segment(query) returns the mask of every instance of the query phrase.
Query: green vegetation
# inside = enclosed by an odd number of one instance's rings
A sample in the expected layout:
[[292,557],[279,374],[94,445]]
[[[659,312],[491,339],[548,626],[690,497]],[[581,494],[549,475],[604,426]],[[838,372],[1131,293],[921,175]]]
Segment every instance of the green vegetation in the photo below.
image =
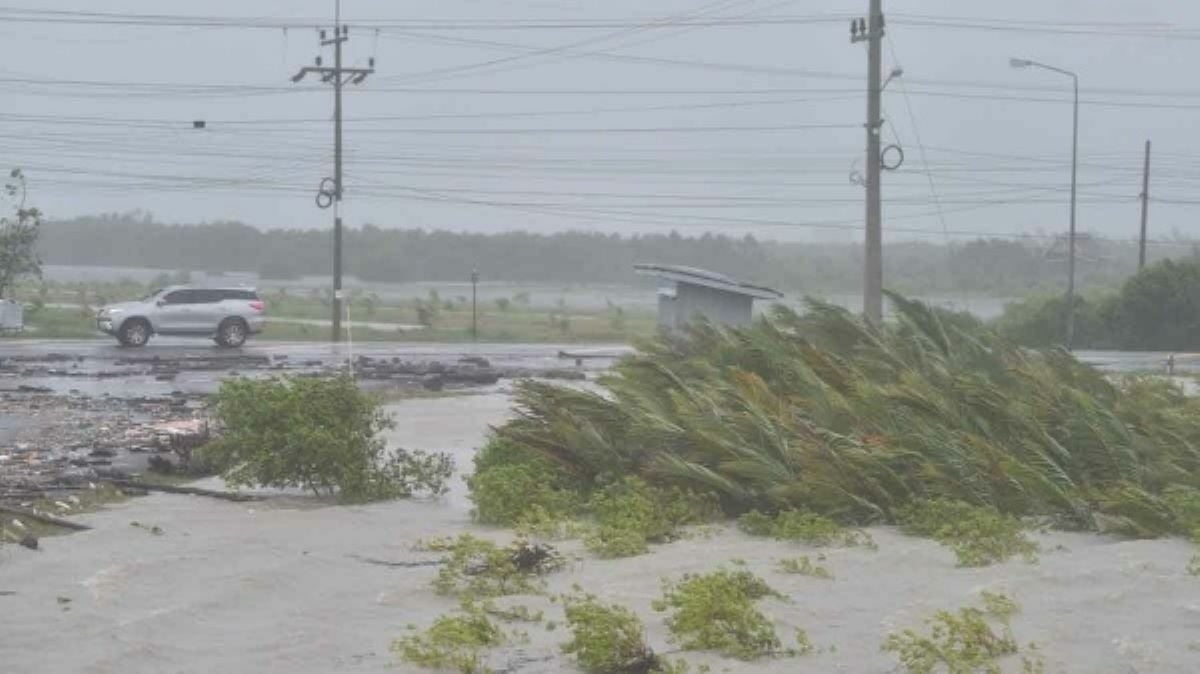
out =
[[[1077,298],[1075,346],[1082,348],[1102,348],[1171,351],[1194,351],[1200,349],[1200,305],[1194,300],[1200,293],[1200,257],[1194,256],[1179,260],[1163,260],[1131,276],[1115,291]],[[1065,341],[1065,299],[1060,296],[1032,298],[1009,306],[995,325],[1000,333],[1021,344],[1040,347],[1060,344]]]
[[668,662],[655,654],[645,641],[644,626],[636,614],[621,605],[604,603],[592,594],[577,594],[563,597],[564,612],[572,638],[561,647],[564,653],[574,655],[581,669],[590,674],[632,674],[639,673],[682,674],[686,669],[685,664]]
[[361,391],[348,376],[327,379],[315,378],[273,379],[231,379],[223,382],[215,399],[215,413],[221,436],[201,451],[203,459],[218,469],[229,484],[236,486],[302,487],[316,494],[336,492],[342,500],[354,502],[404,497],[417,492],[443,493],[453,468],[448,455],[396,450],[390,454],[379,434],[393,425],[376,398]]
[[41,260],[37,252],[36,247],[41,231],[41,214],[39,210],[26,204],[27,197],[25,179],[20,169],[15,168],[10,171],[0,193],[12,203],[11,214],[0,215],[0,298],[7,298],[16,283],[24,277],[41,277]]
[[505,632],[492,622],[480,606],[466,604],[458,615],[440,616],[424,633],[410,635],[397,639],[392,645],[392,649],[402,660],[421,667],[439,669],[454,669],[464,674],[482,674],[488,671],[483,662],[483,653],[489,648],[503,644],[506,640]]
[[702,323],[677,336],[642,343],[640,352],[619,362],[597,392],[526,381],[517,388],[517,417],[497,430],[497,437],[520,448],[520,455],[540,456],[586,494],[629,475],[657,488],[673,487],[714,496],[725,515],[798,512],[781,518],[752,515],[749,527],[774,535],[820,537],[829,527],[814,515],[845,525],[897,521],[907,506],[927,501],[958,501],[1015,517],[1046,517],[1057,525],[1140,535],[1191,534],[1191,530],[1165,500],[1168,490],[1200,489],[1200,404],[1168,382],[1145,378],[1110,379],[1059,350],[1036,352],[1015,346],[994,333],[893,294],[896,319],[873,330],[847,311],[812,300],[804,316],[777,306],[770,316],[745,329],[721,329]]
[[433,584],[438,593],[457,596],[465,600],[483,599],[516,594],[537,594],[545,588],[541,577],[561,567],[564,562],[559,554],[551,547],[519,539],[506,548],[468,534],[463,534],[455,539],[438,539],[424,544],[425,549],[448,553]]
[[1025,537],[1022,524],[1013,517],[1004,515],[990,508],[959,502],[937,500],[912,504],[899,512],[897,517],[906,533],[932,538],[953,549],[957,556],[959,567],[978,567],[1004,561],[1018,554],[1030,562],[1036,561],[1037,544]]
[[[636,477],[628,477],[587,491],[578,480],[542,456],[530,452],[511,440],[494,438],[475,456],[475,471],[468,481],[476,519],[482,523],[507,525],[532,534],[554,537],[559,533],[584,531],[587,548],[602,557],[621,557],[646,553],[649,544],[667,542],[678,537],[680,527],[712,519],[720,510],[709,496],[671,487],[655,487]],[[572,519],[591,516],[586,524],[575,524]]]
[[621,557],[642,554],[648,550],[648,544],[667,542],[677,537],[679,527],[704,521],[711,518],[716,509],[714,504],[705,498],[677,488],[656,488],[635,477],[628,477],[597,490],[588,503],[588,509],[595,519],[597,527],[585,540],[588,549],[603,557]]
[[783,598],[759,578],[744,570],[731,571],[724,569],[702,575],[685,574],[678,582],[664,582],[663,598],[654,602],[654,610],[672,612],[665,622],[673,636],[685,650],[711,650],[743,660],[750,660],[766,655],[778,653],[781,649],[781,642],[771,621],[756,608],[755,601],[767,597]]
[[767,515],[756,510],[739,517],[738,526],[742,531],[752,535],[773,537],[779,540],[794,541],[816,546],[829,546],[833,545],[875,547],[869,535],[861,531],[849,529],[826,517],[809,512],[794,510],[781,511],[773,516]]
[[507,440],[492,438],[474,457],[474,473],[466,480],[475,506],[474,515],[479,522],[486,524],[517,526],[528,523],[571,516],[581,508],[582,498],[577,491],[579,486],[575,480],[544,457],[528,451],[518,444]]
[[[933,674],[938,671],[953,674],[1002,674],[1000,664],[1003,658],[1017,654],[1020,649],[1011,631],[1010,620],[1019,610],[1018,605],[1007,596],[983,592],[985,609],[969,607],[961,609],[957,612],[940,611],[927,621],[931,630],[927,636],[910,629],[889,635],[881,648],[897,656],[901,665],[908,674]],[[1032,643],[1028,648],[1029,653],[1021,657],[1022,671],[1028,674],[1039,674],[1044,671],[1044,663]],[[998,623],[1000,634],[995,631],[993,623]]]
[[[807,556],[802,555],[796,558],[788,558],[780,560],[778,564],[779,570],[784,573],[802,575],[827,580],[833,580],[835,575],[826,567],[814,562]],[[824,561],[824,556],[818,556],[818,561]]]

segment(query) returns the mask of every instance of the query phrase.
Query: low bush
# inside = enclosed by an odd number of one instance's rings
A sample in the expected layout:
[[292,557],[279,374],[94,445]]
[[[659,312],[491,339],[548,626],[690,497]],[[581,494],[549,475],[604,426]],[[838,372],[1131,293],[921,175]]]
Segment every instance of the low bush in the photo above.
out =
[[685,575],[677,582],[664,582],[663,597],[653,603],[654,610],[662,612],[671,611],[666,623],[673,637],[685,650],[713,650],[745,661],[780,652],[781,642],[771,621],[756,608],[755,602],[765,597],[783,598],[759,578],[748,571],[723,569],[703,575]]
[[[883,651],[895,654],[907,674],[932,674],[943,671],[952,674],[1001,674],[999,662],[1002,658],[1016,654],[1020,649],[1011,631],[1010,620],[1019,610],[1018,605],[1005,595],[984,592],[984,609],[968,607],[955,612],[940,611],[927,621],[931,632],[923,634],[911,629],[888,635],[882,647]],[[1029,653],[1022,657],[1023,672],[1034,674],[1044,671],[1044,664],[1035,647],[1030,644]]]
[[429,542],[424,545],[426,549],[448,553],[433,583],[439,594],[454,595],[466,599],[488,598],[514,594],[530,594],[539,592],[545,587],[540,577],[562,567],[562,557],[550,546],[518,540],[506,548],[465,533],[454,539],[442,539]]
[[423,633],[402,637],[393,642],[392,649],[403,661],[422,667],[440,669],[454,669],[464,674],[482,674],[488,671],[484,665],[482,655],[488,649],[502,644],[507,640],[504,632],[488,618],[487,614],[478,606],[466,605],[458,615],[441,616]]
[[588,549],[603,557],[618,557],[638,555],[647,551],[649,544],[669,541],[677,537],[679,527],[711,519],[718,510],[715,502],[703,496],[677,489],[652,487],[640,478],[628,477],[597,491],[588,502],[588,510],[595,519],[596,529],[584,539]]
[[475,506],[474,515],[479,523],[509,526],[545,526],[573,515],[579,510],[582,500],[579,487],[570,477],[547,460],[507,440],[492,438],[475,456],[473,473],[467,480],[471,498]]
[[574,655],[581,669],[590,674],[637,674],[655,672],[664,674],[681,673],[686,669],[682,664],[668,662],[656,655],[645,641],[644,627],[640,619],[630,610],[617,604],[604,603],[590,593],[563,596],[564,613],[572,638],[561,647],[564,653]]
[[224,479],[232,486],[301,487],[316,494],[337,493],[342,500],[354,502],[404,497],[420,492],[443,494],[454,466],[447,455],[400,451],[389,454],[380,434],[394,423],[383,411],[379,400],[361,391],[348,375],[333,378],[235,379],[223,382],[215,398],[215,413],[222,437],[203,448],[203,459],[219,469]]
[[1038,545],[1028,538],[1020,521],[1010,516],[1003,515],[992,509],[955,501],[935,500],[914,504],[897,512],[904,532],[911,534],[931,538],[951,548],[956,554],[959,567],[978,567],[1004,561],[1018,554],[1030,562],[1036,561]]
[[739,518],[737,527],[749,534],[759,536],[769,536],[781,540],[795,541],[817,546],[829,546],[834,545],[875,547],[873,540],[864,532],[844,527],[831,519],[813,513],[797,510],[786,510],[773,515],[769,515],[753,510]]

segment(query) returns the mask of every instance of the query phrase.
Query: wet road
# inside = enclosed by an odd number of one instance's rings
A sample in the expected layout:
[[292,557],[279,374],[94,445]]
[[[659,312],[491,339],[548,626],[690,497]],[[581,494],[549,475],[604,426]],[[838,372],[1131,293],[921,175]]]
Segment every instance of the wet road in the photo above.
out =
[[[0,373],[0,390],[32,385],[56,392],[88,395],[139,396],[165,395],[175,391],[205,393],[214,391],[221,379],[234,374],[319,371],[334,368],[361,357],[380,360],[457,362],[461,358],[484,358],[495,368],[546,369],[576,367],[575,360],[559,358],[562,351],[615,355],[629,351],[627,347],[616,345],[548,344],[434,344],[388,343],[338,344],[303,342],[251,342],[239,350],[222,349],[205,340],[160,338],[141,349],[124,348],[107,340],[16,340],[0,342],[0,361],[17,366]],[[586,371],[600,371],[610,366],[614,358],[584,358],[577,367]]]

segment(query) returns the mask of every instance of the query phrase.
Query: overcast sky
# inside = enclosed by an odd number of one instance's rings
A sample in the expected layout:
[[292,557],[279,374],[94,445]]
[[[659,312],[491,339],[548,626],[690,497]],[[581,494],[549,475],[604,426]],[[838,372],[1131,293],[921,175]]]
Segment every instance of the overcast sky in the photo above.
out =
[[[483,232],[509,229],[716,232],[787,239],[860,240],[863,190],[849,180],[862,163],[866,51],[848,41],[848,17],[865,12],[867,0],[815,2],[768,0],[607,0],[440,0],[436,2],[344,1],[342,14],[352,30],[346,61],[362,67],[374,55],[379,72],[346,95],[346,220],[352,226],[421,227]],[[1200,9],[1182,2],[885,0],[888,22],[885,67],[905,70],[885,91],[885,140],[904,149],[904,166],[885,176],[885,231],[894,239],[1057,233],[1066,229],[1071,127],[1070,79],[1051,72],[1009,68],[1009,56],[1025,57],[1079,72],[1081,84],[1080,228],[1124,239],[1137,235],[1143,142],[1153,139],[1151,237],[1192,236],[1199,169],[1194,160],[1200,92],[1191,75],[1200,59]],[[332,172],[332,92],[312,80],[293,86],[288,78],[320,52],[313,24],[332,18],[333,0],[212,0],[202,3],[156,0],[28,0],[0,9],[2,163],[26,168],[35,202],[52,217],[142,209],[173,223],[234,218],[261,227],[325,227],[332,214],[313,205],[317,185]],[[220,26],[128,25],[160,20],[135,15],[198,15]],[[110,13],[132,18],[13,12],[21,10]],[[207,119],[205,131],[191,130],[192,119]]]

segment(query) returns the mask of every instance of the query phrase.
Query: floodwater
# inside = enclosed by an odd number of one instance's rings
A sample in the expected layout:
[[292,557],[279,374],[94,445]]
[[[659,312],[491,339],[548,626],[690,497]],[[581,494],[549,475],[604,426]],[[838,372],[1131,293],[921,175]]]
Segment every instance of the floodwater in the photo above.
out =
[[[442,498],[345,507],[293,493],[244,504],[156,493],[78,518],[94,527],[93,531],[43,540],[40,552],[9,546],[0,549],[0,670],[23,674],[78,672],[93,674],[276,672],[299,674],[414,672],[389,653],[389,645],[410,623],[423,627],[456,604],[431,590],[435,567],[396,568],[383,563],[435,561],[436,556],[412,549],[417,540],[469,531],[503,542],[511,534],[473,525],[462,481],[456,478],[451,494]],[[741,662],[704,654],[685,654],[689,661],[729,672],[870,673],[897,672],[895,662],[878,647],[891,630],[920,626],[935,611],[979,604],[979,591],[1005,591],[1024,607],[1013,623],[1019,643],[1036,642],[1047,659],[1047,672],[1079,674],[1189,674],[1200,670],[1200,582],[1184,572],[1193,547],[1181,540],[1123,541],[1092,535],[1057,533],[1037,536],[1044,549],[1038,564],[1015,561],[984,569],[955,569],[953,553],[929,541],[902,536],[888,528],[870,529],[879,551],[858,548],[825,550],[834,581],[778,573],[777,559],[821,552],[798,545],[750,538],[725,526],[656,548],[648,556],[604,561],[587,555],[575,541],[559,544],[576,561],[549,577],[550,592],[568,592],[573,584],[635,609],[646,623],[648,640],[659,653],[671,650],[661,615],[649,609],[662,577],[709,570],[738,559],[788,597],[761,603],[787,642],[796,627],[805,629],[819,652],[803,657]],[[462,473],[490,428],[509,416],[509,393],[502,387],[485,394],[404,401],[390,407],[399,424],[387,439],[396,446],[451,452]],[[500,671],[542,673],[576,671],[557,646],[567,639],[560,608],[542,596],[504,599],[542,610],[560,626],[553,630],[522,624],[531,641],[494,650],[487,664]],[[133,522],[163,531],[155,536]]]

